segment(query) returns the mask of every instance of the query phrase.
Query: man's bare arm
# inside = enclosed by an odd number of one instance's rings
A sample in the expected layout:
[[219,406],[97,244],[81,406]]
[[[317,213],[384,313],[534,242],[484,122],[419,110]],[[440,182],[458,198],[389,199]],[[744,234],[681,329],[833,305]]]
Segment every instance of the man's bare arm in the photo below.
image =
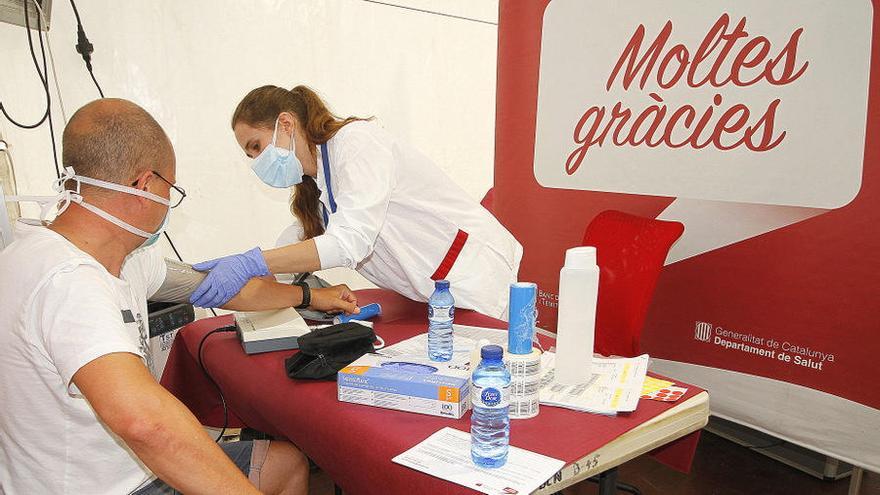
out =
[[[256,311],[287,308],[301,305],[303,298],[302,289],[298,286],[278,283],[268,278],[260,279],[256,278],[249,281],[241,291],[222,308],[240,311]],[[166,258],[166,279],[157,292],[150,297],[151,300],[166,302],[188,302],[190,296],[207,274],[195,270],[186,264]],[[349,314],[358,311],[356,298],[346,286],[340,285],[332,287],[312,290],[311,307],[316,310],[332,312],[341,311]]]
[[120,352],[104,355],[83,366],[73,377],[73,381],[89,402],[103,423],[123,440],[146,466],[169,485],[184,493],[225,494],[258,494],[257,490],[208,435],[187,408],[155,381],[139,357],[129,353]]

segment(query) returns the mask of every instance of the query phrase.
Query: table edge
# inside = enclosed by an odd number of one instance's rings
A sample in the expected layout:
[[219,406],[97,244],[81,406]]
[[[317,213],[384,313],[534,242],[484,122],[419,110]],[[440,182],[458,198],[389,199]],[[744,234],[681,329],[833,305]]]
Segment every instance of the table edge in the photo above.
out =
[[704,391],[631,430],[596,450],[565,466],[545,484],[532,493],[536,495],[547,495],[552,494],[595,475],[618,466],[632,459],[700,429],[706,425],[710,414],[708,393]]

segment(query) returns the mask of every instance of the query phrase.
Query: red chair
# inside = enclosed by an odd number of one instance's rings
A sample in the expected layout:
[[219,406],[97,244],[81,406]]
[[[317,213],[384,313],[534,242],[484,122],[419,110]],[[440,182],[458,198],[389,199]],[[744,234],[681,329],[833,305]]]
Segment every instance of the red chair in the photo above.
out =
[[[659,275],[671,247],[684,231],[684,224],[641,217],[607,209],[595,217],[587,227],[583,240],[583,245],[596,246],[600,274],[595,337],[595,351],[606,356],[613,355],[630,357],[638,355],[641,332]],[[640,490],[635,486],[617,481],[617,468],[588,479],[601,485],[604,478],[619,491],[640,495]]]
[[639,341],[646,316],[660,272],[671,247],[684,231],[682,223],[640,217],[613,210],[608,210],[597,215],[587,227],[583,240],[583,245],[596,246],[600,274],[595,341],[595,351],[603,355],[634,356],[639,354]]
[[484,208],[494,215],[493,207],[494,205],[494,188],[490,188],[486,193],[480,203]]

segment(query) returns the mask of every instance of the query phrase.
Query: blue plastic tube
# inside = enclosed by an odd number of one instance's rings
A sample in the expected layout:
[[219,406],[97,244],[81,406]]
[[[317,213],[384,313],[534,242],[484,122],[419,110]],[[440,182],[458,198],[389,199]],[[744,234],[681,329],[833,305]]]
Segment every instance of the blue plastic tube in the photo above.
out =
[[536,320],[536,301],[537,287],[535,283],[523,282],[518,282],[510,285],[509,312],[509,323],[508,352],[512,354],[528,354],[532,352]]

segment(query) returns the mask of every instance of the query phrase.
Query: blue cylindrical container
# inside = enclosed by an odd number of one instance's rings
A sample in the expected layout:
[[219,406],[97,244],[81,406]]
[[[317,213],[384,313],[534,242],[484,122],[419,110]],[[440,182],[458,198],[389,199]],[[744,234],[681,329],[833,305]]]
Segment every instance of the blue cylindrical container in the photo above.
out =
[[471,433],[472,438],[471,457],[475,464],[482,467],[493,468],[502,466],[506,463],[509,449],[509,433],[510,429],[509,408],[511,375],[502,361],[503,349],[496,345],[486,345],[481,350],[482,359],[472,376],[472,400]]
[[437,280],[435,284],[435,290],[428,300],[428,317],[429,321],[428,336],[428,358],[433,361],[449,361],[453,354],[453,339],[454,299],[450,291],[450,283],[446,280]]
[[535,283],[525,282],[518,282],[510,285],[509,314],[508,352],[512,354],[528,354],[532,352],[536,320],[536,303],[537,287]]

